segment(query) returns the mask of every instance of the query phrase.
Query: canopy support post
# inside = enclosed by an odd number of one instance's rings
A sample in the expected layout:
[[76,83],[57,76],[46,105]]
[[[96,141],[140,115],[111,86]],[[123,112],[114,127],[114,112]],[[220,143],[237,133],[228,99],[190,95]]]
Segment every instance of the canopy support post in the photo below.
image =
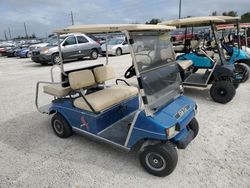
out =
[[106,32],[105,39],[105,43],[106,55],[105,53],[106,57],[106,65],[108,65],[108,32]]
[[[131,43],[130,42],[130,36],[128,31],[126,30],[122,32],[126,35],[124,36],[126,36],[130,51],[132,59],[132,63],[134,66],[134,67],[136,74],[137,80],[140,86],[141,82],[141,79],[139,70],[138,66],[136,62],[136,59],[134,51]],[[144,98],[146,97],[145,94],[143,87],[138,89],[140,90],[139,94],[139,105],[140,105],[139,109],[143,110],[144,109],[146,113],[147,116],[153,116],[153,114],[150,110],[147,103],[144,102],[143,99]]]
[[64,71],[63,60],[61,47],[60,40],[60,35],[61,34],[57,33],[58,47],[59,50],[60,64],[61,73],[65,75],[67,75]]

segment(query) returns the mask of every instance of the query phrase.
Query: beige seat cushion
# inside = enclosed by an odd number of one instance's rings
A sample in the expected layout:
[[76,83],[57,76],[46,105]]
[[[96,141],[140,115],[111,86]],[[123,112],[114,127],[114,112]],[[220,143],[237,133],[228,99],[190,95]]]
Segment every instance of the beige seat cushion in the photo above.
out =
[[67,96],[71,90],[71,88],[69,87],[62,87],[61,84],[48,84],[50,85],[45,85],[43,88],[44,93],[52,95],[56,97],[60,97],[58,98],[62,97]]
[[[121,85],[116,85],[99,91],[98,91],[85,96],[88,102],[89,102],[96,112],[99,112],[104,110],[116,104],[120,103],[120,102],[138,94],[138,90],[136,87]],[[79,108],[84,110],[91,111],[91,110],[87,104],[82,97],[80,97],[76,99],[75,98],[74,103],[75,107]]]
[[206,56],[206,55],[209,56],[211,58],[215,57],[214,56],[214,52],[212,51],[205,51],[205,53],[204,53],[200,51],[199,51],[195,53],[199,54],[197,55]]
[[94,72],[95,79],[97,83],[102,83],[108,80],[114,79],[116,77],[115,72],[112,66],[108,65],[104,66],[102,66],[94,68],[93,72]]
[[194,50],[198,48],[199,48],[200,42],[197,40],[191,40],[191,48]]
[[177,62],[180,67],[184,70],[187,70],[189,67],[193,65],[193,64],[192,60],[178,60]]
[[95,85],[96,84],[94,76],[91,70],[80,70],[82,71],[77,71],[69,73],[68,77],[69,79],[70,87],[75,90],[78,89],[84,88]]
[[214,56],[214,52],[212,51],[206,51],[206,53],[209,57],[213,58]]

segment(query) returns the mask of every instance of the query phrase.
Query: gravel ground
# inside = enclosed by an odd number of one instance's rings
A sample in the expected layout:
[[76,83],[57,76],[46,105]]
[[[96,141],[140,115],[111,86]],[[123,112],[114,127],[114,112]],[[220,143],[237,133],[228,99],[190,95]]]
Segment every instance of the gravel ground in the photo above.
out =
[[[218,104],[212,101],[209,95],[209,89],[186,89],[185,94],[195,100],[198,105],[198,113],[197,118],[200,124],[200,132],[196,139],[184,150],[178,150],[179,160],[176,169],[170,176],[161,178],[150,175],[141,168],[135,152],[125,153],[114,150],[108,146],[96,143],[78,135],[73,136],[67,139],[61,139],[55,136],[50,125],[50,117],[41,114],[36,111],[34,103],[36,82],[40,80],[48,81],[50,78],[49,74],[50,66],[43,66],[34,63],[29,59],[8,58],[0,57],[0,97],[1,101],[0,110],[0,188],[11,187],[250,187],[250,112],[249,107],[250,81],[240,86],[234,99],[226,105]],[[129,54],[118,57],[111,57],[110,62],[116,69],[119,76],[122,76],[127,67],[132,63]],[[105,58],[100,57],[97,61],[85,60],[65,64],[66,68],[74,66],[83,66],[96,63],[105,62]],[[45,95],[41,95],[41,103],[46,104],[50,99]]]

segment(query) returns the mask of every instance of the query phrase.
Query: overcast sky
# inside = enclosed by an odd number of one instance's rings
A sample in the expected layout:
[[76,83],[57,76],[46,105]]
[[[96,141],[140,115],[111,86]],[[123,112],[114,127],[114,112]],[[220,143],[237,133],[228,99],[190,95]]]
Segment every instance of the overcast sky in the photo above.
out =
[[[139,22],[144,23],[152,18],[171,19],[178,17],[178,10],[179,0],[0,0],[0,39],[4,37],[4,31],[5,29],[8,35],[8,27],[10,28],[12,36],[24,35],[24,23],[25,21],[29,35],[33,33],[40,37],[46,37],[46,31],[49,35],[55,28],[61,28],[71,24],[70,13],[72,9],[76,25],[77,24],[87,24],[110,23],[124,23]],[[199,0],[182,0],[182,16],[203,16],[208,15],[215,11],[219,13],[232,10],[237,11],[239,15],[244,13],[250,11],[250,0],[209,0],[205,1]]]

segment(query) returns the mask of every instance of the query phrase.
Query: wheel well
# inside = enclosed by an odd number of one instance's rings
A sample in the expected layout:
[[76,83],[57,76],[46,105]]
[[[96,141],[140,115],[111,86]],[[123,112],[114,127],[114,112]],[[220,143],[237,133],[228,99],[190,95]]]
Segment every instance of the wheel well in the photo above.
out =
[[49,115],[51,115],[57,113],[57,111],[55,110],[51,110],[49,113]]
[[98,49],[97,48],[93,48],[89,51],[92,52],[94,50],[98,52]]

